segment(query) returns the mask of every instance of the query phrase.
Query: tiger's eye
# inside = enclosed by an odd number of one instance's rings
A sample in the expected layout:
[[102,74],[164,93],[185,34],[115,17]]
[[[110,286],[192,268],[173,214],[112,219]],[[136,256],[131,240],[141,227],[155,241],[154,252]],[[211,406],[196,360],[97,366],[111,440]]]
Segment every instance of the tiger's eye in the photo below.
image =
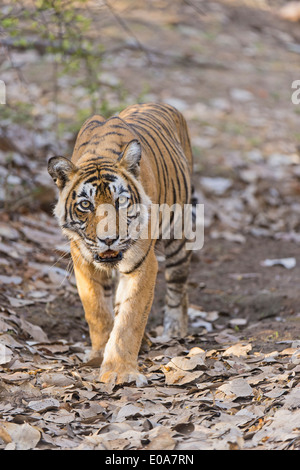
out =
[[91,204],[90,201],[86,200],[84,200],[79,203],[79,207],[83,209],[89,209],[91,208]]
[[126,207],[128,202],[128,198],[125,196],[120,196],[118,199],[119,207]]

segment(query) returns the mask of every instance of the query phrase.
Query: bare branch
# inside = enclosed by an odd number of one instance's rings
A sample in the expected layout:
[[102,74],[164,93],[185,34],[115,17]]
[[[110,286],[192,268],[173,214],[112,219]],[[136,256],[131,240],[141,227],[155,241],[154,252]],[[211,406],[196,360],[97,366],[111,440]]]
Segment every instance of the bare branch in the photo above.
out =
[[[101,52],[96,52],[79,47],[70,47],[62,50],[61,45],[58,41],[38,40],[27,39],[26,44],[21,43],[10,38],[0,38],[0,45],[19,50],[35,49],[38,53],[42,54],[60,52],[66,55],[70,55],[77,54],[83,57],[87,57],[102,58],[117,53],[126,49],[131,50],[141,50],[140,45],[124,43],[121,44]],[[157,65],[158,62],[160,66],[167,66],[176,64],[180,65],[217,69],[229,69],[228,65],[221,62],[216,62],[205,60],[200,60],[188,55],[167,54],[157,50],[143,46],[143,51],[149,56],[151,56],[151,65]],[[153,59],[155,56],[158,60],[155,63]]]
[[149,49],[147,49],[129,27],[127,23],[118,15],[114,9],[107,0],[103,0],[104,3],[116,20],[125,31],[135,40],[136,44],[141,51],[145,53],[146,57],[150,65],[152,62],[151,57],[149,53]]

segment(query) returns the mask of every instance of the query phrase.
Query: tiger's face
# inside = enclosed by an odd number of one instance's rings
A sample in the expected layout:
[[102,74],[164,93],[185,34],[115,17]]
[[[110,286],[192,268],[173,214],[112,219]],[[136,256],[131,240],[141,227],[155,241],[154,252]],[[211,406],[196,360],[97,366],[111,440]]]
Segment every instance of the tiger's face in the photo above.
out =
[[70,161],[63,157],[54,157],[49,160],[48,170],[60,190],[59,200],[55,208],[55,213],[62,229],[69,239],[74,242],[87,262],[93,263],[95,267],[113,267],[122,261],[129,249],[134,245],[148,225],[148,216],[150,201],[138,179],[141,154],[140,143],[134,140],[127,145],[125,150],[117,161],[112,159],[92,159],[76,166]]

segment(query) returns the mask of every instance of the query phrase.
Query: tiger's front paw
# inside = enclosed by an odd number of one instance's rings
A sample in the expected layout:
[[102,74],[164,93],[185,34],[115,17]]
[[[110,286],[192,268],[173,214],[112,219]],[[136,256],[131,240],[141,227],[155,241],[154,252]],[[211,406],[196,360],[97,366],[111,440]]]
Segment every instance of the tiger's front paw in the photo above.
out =
[[142,387],[148,384],[146,377],[133,368],[119,366],[115,368],[108,367],[103,364],[100,370],[100,375],[99,380],[104,383],[123,384],[135,383],[136,387]]

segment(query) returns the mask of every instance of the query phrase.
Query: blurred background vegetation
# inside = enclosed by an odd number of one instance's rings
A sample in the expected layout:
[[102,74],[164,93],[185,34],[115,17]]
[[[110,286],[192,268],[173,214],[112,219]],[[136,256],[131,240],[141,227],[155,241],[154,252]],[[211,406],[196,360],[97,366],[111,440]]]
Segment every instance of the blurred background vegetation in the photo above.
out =
[[295,161],[295,153],[300,143],[298,120],[300,107],[291,104],[291,82],[299,77],[300,12],[296,9],[292,15],[282,11],[289,3],[282,0],[142,0],[3,0],[0,7],[0,78],[6,84],[6,105],[0,105],[0,206],[9,211],[41,208],[48,211],[54,195],[46,170],[47,159],[54,154],[70,155],[77,132],[86,118],[96,112],[108,117],[130,104],[149,101],[168,102],[181,110],[189,122],[195,159],[195,174],[230,178],[234,182],[227,187],[236,188],[234,178],[241,186],[239,168],[251,163],[251,170],[245,178],[256,180],[257,172],[253,170],[253,159],[262,162],[277,153],[283,155],[288,154],[291,161]]
[[[125,90],[117,82],[113,83],[102,81],[101,76],[103,58],[107,52],[101,40],[101,32],[97,28],[97,21],[93,21],[95,13],[101,17],[103,8],[109,9],[118,21],[122,22],[112,8],[107,2],[94,3],[87,0],[40,0],[33,2],[14,0],[2,8],[0,25],[1,25],[2,46],[7,56],[6,62],[3,66],[4,71],[14,68],[16,79],[24,86],[18,98],[10,94],[9,99],[1,117],[35,126],[38,119],[46,113],[53,114],[48,126],[56,126],[57,138],[66,129],[63,120],[59,120],[59,107],[67,102],[66,94],[74,94],[75,99],[81,98],[81,102],[77,109],[77,115],[73,116],[69,129],[76,130],[78,123],[93,113],[100,111],[105,115],[116,112],[121,104]],[[50,104],[48,109],[39,110],[36,106],[36,93],[48,98]],[[111,106],[106,96],[107,88],[116,91],[116,98]],[[20,52],[15,61],[14,55],[15,51]],[[18,61],[19,56],[23,57],[23,64]],[[27,68],[26,63],[34,62]],[[36,55],[40,56],[37,61]]]

